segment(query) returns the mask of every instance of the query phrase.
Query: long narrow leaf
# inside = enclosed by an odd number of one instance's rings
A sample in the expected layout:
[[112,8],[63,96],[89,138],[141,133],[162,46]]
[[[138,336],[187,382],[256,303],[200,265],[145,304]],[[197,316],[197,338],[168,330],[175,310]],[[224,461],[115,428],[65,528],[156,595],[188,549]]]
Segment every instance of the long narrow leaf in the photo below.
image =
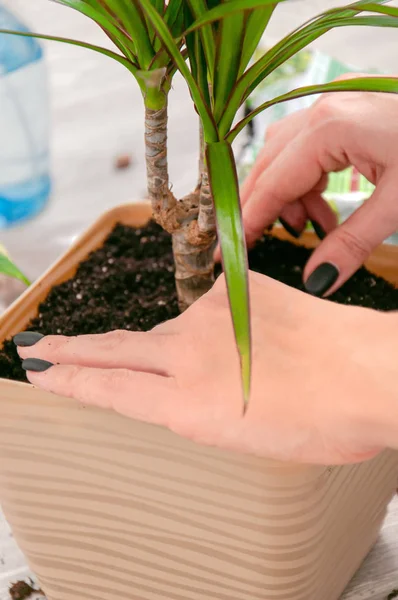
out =
[[242,75],[250,61],[257,47],[275,9],[275,5],[272,5],[252,12],[248,18],[246,26],[241,55],[241,60],[239,70],[239,76]]
[[234,14],[249,10],[277,4],[288,0],[231,0],[222,4],[221,4],[210,10],[208,10],[194,22],[184,34],[184,35],[209,24]]
[[[214,78],[215,59],[216,51],[216,46],[214,34],[211,25],[206,25],[200,28],[200,35],[202,40],[203,48],[206,59],[209,78],[209,82],[213,84]],[[195,19],[200,18],[208,12],[208,8],[205,0],[186,0],[190,8]],[[183,32],[182,37],[187,37]]]
[[[136,53],[135,46],[133,41],[130,42],[128,48],[124,42],[124,37],[122,36],[117,37],[104,27],[97,23],[112,42],[125,56],[135,61],[136,57]],[[103,15],[107,18],[115,18],[117,23],[118,27],[122,27],[120,21],[111,14],[109,9],[103,2],[106,0],[83,0],[88,4],[94,8],[102,12]],[[58,0],[52,0],[56,2]],[[123,33],[124,33],[123,27],[122,29]]]
[[[385,16],[359,16],[355,17],[336,20],[328,20],[327,26],[316,27],[310,35],[299,38],[295,44],[288,44],[284,50],[279,52],[273,59],[269,61],[269,65],[262,72],[246,91],[242,99],[242,103],[247,99],[257,86],[273,72],[293,56],[316,39],[320,37],[332,29],[342,27],[352,26],[385,27],[398,27],[398,18]],[[220,130],[224,131],[225,122],[221,125]]]
[[308,86],[296,89],[277,97],[262,104],[243,119],[232,129],[226,137],[226,140],[231,143],[236,137],[251,120],[260,113],[272,106],[291,100],[313,95],[332,92],[341,92],[366,91],[390,93],[398,94],[398,77],[361,77],[353,79],[349,79],[322,84]]
[[[172,0],[167,6],[163,17],[173,36],[173,37],[178,38],[185,27],[185,11],[186,7],[185,0]],[[173,70],[174,64],[171,60],[169,55],[152,26],[154,39],[152,43],[156,53],[148,69],[167,67],[169,75]],[[183,43],[181,39],[180,49],[182,47]],[[162,13],[158,7],[157,12]]]
[[201,92],[184,59],[170,31],[160,15],[151,4],[150,0],[140,0],[141,5],[151,23],[168,52],[186,81],[188,85],[197,110],[202,121],[203,127],[207,141],[218,141],[218,131],[208,105],[206,103]]
[[[203,13],[184,33],[185,34],[221,19],[234,13],[248,10],[257,9],[266,6],[275,5],[288,0],[232,0],[226,4],[219,4],[210,10]],[[387,3],[391,0],[374,0],[370,4],[369,0],[361,0],[344,7],[330,9],[321,14],[326,14],[334,12],[339,12],[346,10],[347,17],[351,15],[349,11],[356,9],[361,10],[368,10],[361,7],[371,4],[378,5]],[[321,15],[312,18],[303,25],[309,24]]]
[[[224,137],[229,130],[238,109],[258,84],[262,81],[272,72],[292,56],[332,29],[353,24],[351,20],[355,14],[362,12],[362,7],[370,3],[358,2],[346,8],[332,9],[312,20],[302,27],[289,34],[263,55],[251,68],[247,70],[237,83],[226,105],[223,116],[219,124],[220,137]],[[369,19],[374,19],[373,24],[370,20],[365,24],[380,26],[380,17],[369,16]],[[389,25],[384,22],[384,26],[396,26],[391,19]]]
[[239,195],[239,187],[234,158],[231,146],[226,141],[207,145],[206,156],[211,188],[215,207],[218,232],[233,324],[236,340],[241,361],[241,371],[245,407],[249,401],[251,372],[251,345],[250,312],[247,254]]
[[0,34],[15,35],[25,37],[31,37],[46,40],[59,42],[84,48],[91,50],[113,59],[121,64],[134,74],[136,73],[137,69],[137,65],[136,65],[123,56],[117,53],[102,47],[68,38],[35,33],[10,30],[0,29]]
[[180,36],[183,29],[184,21],[184,0],[174,0],[168,4],[165,14],[164,19],[171,32],[174,38]]
[[[203,44],[201,42],[200,33],[196,31],[186,36],[185,40],[187,52],[192,74],[199,88],[202,92],[205,101],[208,106],[212,105],[209,91],[208,74],[208,68],[204,52]],[[189,7],[186,3],[185,8],[185,22],[186,22],[193,18]]]
[[118,16],[129,35],[134,42],[138,62],[141,69],[147,69],[151,62],[155,53],[147,26],[146,20],[139,7],[129,0],[103,0],[111,9],[114,15]]
[[9,277],[20,280],[27,286],[29,286],[31,282],[29,280],[20,270],[10,259],[5,252],[3,247],[0,245],[0,273]]
[[104,13],[96,7],[89,5],[81,0],[55,0],[57,3],[74,9],[88,17],[94,21],[111,34],[117,38],[123,38],[124,45],[126,45],[133,53],[135,49],[131,38],[109,17],[104,15]]
[[221,22],[219,29],[216,56],[214,83],[214,116],[217,123],[221,116],[228,98],[238,77],[246,23],[246,17],[244,12],[236,13],[224,18]]

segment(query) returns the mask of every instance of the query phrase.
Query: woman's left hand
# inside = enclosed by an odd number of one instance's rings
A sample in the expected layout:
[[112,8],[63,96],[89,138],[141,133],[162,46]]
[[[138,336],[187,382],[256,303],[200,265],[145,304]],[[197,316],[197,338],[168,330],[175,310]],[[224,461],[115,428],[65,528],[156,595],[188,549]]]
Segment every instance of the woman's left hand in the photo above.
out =
[[45,337],[32,347],[18,348],[21,359],[36,358],[55,364],[42,373],[28,371],[28,378],[36,386],[60,395],[74,398],[85,404],[113,410],[128,417],[164,426],[181,435],[197,442],[284,460],[317,463],[339,463],[360,461],[376,454],[385,443],[375,422],[375,407],[393,419],[389,404],[396,405],[397,383],[394,353],[385,351],[390,343],[395,346],[397,317],[359,308],[339,306],[294,290],[264,276],[252,273],[250,277],[252,310],[253,352],[252,392],[247,412],[244,416],[239,363],[231,322],[224,278],[220,278],[211,291],[175,320],[162,324],[149,333],[135,333],[124,331],[76,337]]

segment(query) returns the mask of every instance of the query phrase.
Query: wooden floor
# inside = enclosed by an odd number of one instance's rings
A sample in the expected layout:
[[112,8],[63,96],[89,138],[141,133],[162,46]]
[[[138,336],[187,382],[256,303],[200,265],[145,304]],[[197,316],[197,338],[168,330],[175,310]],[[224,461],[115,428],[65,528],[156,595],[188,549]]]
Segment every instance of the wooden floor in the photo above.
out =
[[[145,192],[145,171],[142,152],[142,104],[138,90],[130,75],[107,58],[73,47],[49,44],[47,48],[52,104],[52,169],[54,180],[54,193],[48,209],[31,224],[2,234],[2,240],[29,275],[34,278],[61,252],[69,245],[72,239],[105,209],[127,200],[141,199]],[[317,47],[364,69],[373,68],[394,72],[398,50],[398,32],[393,30],[352,30],[344,28],[317,42]],[[345,600],[382,600],[392,588],[398,587],[398,502],[394,501],[379,542],[345,596]],[[184,83],[177,78],[170,102],[170,162],[174,188],[178,194],[189,190],[195,182],[197,153],[195,127],[196,121]],[[91,23],[75,12],[45,0],[3,0],[4,4],[20,12],[36,31],[68,36],[106,44],[101,32]],[[290,0],[279,6],[270,33],[272,39],[279,36],[307,18],[325,9],[341,5],[343,0]],[[9,579],[14,580],[27,573],[23,558],[16,548],[6,524],[0,514],[0,600],[8,598],[6,591]],[[127,152],[133,154],[134,167],[125,171],[116,171],[113,166],[116,155]]]

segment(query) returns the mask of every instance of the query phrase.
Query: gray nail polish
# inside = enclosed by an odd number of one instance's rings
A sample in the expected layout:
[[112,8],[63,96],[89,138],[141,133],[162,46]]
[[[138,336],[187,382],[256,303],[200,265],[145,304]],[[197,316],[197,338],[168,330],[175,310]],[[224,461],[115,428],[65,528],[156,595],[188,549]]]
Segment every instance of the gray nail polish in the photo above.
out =
[[321,241],[326,237],[326,233],[322,226],[316,221],[311,221],[312,226],[316,234]]
[[315,296],[322,297],[336,281],[339,275],[339,271],[336,266],[330,263],[323,263],[318,266],[308,278],[304,285],[307,292]]
[[53,363],[44,360],[33,358],[27,358],[22,363],[22,368],[26,371],[38,372],[38,373],[46,371],[53,366]]
[[297,239],[300,238],[302,232],[300,231],[301,232],[298,231],[282,218],[279,218],[279,220],[282,225],[287,232],[292,236]]
[[21,332],[14,336],[13,341],[16,346],[23,347],[29,347],[33,346],[38,342],[45,336],[37,332],[32,332],[28,331],[26,332]]

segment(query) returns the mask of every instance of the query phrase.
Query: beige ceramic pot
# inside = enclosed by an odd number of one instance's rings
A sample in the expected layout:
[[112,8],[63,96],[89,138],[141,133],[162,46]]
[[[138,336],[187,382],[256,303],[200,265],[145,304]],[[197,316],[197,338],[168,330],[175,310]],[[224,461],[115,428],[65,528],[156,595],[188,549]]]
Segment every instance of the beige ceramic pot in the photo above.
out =
[[[30,385],[0,380],[0,500],[18,542],[38,576],[48,600],[286,600],[337,600],[377,537],[388,504],[395,491],[398,472],[398,454],[387,451],[373,461],[357,466],[325,467],[284,464],[195,445],[159,427],[139,423],[34,389]],[[79,262],[103,241],[117,221],[141,227],[150,216],[147,205],[130,205],[117,208],[103,216],[51,269],[12,306],[0,321],[0,335],[3,340],[24,329],[51,287],[72,276]],[[373,257],[371,267],[398,283],[398,251],[384,246]]]

